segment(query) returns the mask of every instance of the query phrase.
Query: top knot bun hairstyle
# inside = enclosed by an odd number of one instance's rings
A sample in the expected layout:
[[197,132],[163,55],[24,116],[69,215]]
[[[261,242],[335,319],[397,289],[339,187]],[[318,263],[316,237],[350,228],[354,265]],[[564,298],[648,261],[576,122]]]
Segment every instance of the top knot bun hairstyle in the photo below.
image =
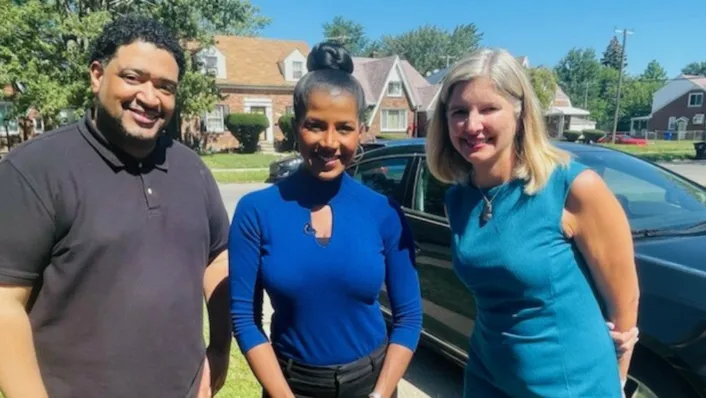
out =
[[308,107],[308,97],[313,90],[321,89],[325,90],[338,89],[348,93],[356,99],[358,117],[361,122],[364,116],[365,108],[365,97],[362,87],[352,74],[354,70],[353,61],[348,51],[338,43],[332,42],[322,42],[313,47],[307,58],[307,65],[308,73],[300,79],[295,88],[293,102],[296,125],[300,124],[306,114]]

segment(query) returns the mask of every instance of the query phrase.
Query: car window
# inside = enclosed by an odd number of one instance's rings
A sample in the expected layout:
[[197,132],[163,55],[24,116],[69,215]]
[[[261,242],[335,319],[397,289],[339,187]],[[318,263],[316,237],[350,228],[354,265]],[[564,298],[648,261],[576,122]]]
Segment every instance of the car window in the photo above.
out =
[[595,170],[603,179],[623,207],[633,229],[669,228],[688,225],[706,220],[706,189],[691,183],[650,163],[620,153],[602,152],[581,153],[577,160]]
[[425,160],[421,165],[415,190],[414,207],[415,210],[431,215],[446,218],[444,203],[445,193],[449,185],[438,181],[429,171]]
[[412,158],[408,157],[396,157],[369,161],[361,163],[354,169],[353,178],[361,182],[368,187],[401,203],[404,194],[403,181],[404,173]]

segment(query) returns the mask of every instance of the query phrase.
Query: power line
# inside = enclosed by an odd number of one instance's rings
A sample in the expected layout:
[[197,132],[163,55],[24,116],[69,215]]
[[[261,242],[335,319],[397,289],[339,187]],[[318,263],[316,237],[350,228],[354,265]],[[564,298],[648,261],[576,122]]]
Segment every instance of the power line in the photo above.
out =
[[623,33],[622,44],[620,62],[619,77],[617,89],[616,100],[616,107],[615,111],[613,128],[612,133],[612,143],[615,144],[616,140],[616,135],[619,115],[619,111],[621,96],[621,89],[623,77],[623,73],[625,66],[625,59],[626,47],[627,35],[635,33],[627,29],[623,29],[621,30],[615,30],[616,33]]

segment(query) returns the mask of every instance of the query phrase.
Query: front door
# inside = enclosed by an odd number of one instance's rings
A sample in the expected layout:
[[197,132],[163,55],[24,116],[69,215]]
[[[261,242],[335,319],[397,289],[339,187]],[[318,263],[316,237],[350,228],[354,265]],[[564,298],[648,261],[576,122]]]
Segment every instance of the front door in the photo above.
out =
[[[250,113],[261,114],[266,116],[267,118],[267,108],[264,106],[254,106],[250,107]],[[259,141],[263,141],[266,140],[266,132],[262,132],[259,137]]]

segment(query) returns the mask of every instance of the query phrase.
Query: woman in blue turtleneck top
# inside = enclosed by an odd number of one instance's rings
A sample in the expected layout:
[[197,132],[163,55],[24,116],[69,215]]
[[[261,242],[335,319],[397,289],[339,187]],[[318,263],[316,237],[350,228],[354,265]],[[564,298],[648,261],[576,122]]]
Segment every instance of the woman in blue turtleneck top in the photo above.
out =
[[[414,264],[414,243],[401,211],[396,204],[353,179],[344,170],[354,156],[359,140],[363,90],[352,76],[352,63],[344,49],[325,43],[314,48],[308,59],[308,73],[295,88],[294,103],[299,148],[304,160],[302,168],[283,182],[245,196],[238,203],[231,228],[229,247],[233,326],[236,339],[268,397],[391,397],[417,346],[422,320],[420,287]],[[274,311],[271,327],[271,345],[261,327],[263,290],[269,294]],[[389,337],[378,299],[383,285],[387,290],[393,315],[393,325]]]

